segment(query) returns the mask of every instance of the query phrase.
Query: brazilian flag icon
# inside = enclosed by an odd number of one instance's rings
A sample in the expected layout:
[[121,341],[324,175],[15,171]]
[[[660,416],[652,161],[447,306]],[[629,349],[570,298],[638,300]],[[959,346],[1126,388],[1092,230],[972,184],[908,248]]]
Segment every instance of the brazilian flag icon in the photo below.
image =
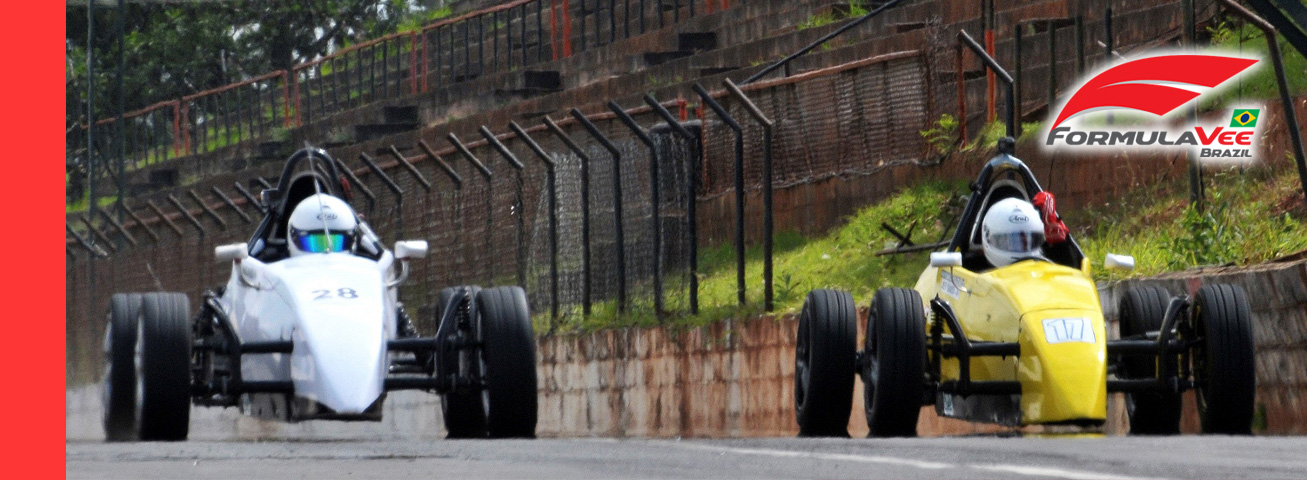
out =
[[1256,126],[1257,121],[1260,110],[1258,109],[1235,109],[1233,112],[1230,127],[1235,128],[1252,128]]

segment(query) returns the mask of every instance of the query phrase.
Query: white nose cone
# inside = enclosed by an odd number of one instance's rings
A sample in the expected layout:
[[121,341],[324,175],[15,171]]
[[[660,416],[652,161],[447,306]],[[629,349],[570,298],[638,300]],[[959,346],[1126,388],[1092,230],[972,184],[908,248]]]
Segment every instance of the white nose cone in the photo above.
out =
[[361,413],[375,402],[382,392],[386,369],[384,286],[381,274],[370,261],[344,254],[329,254],[302,257],[283,261],[289,263],[285,283],[279,285],[293,301],[297,319],[293,334],[294,346],[291,364],[291,373],[296,395],[316,401],[340,414]]

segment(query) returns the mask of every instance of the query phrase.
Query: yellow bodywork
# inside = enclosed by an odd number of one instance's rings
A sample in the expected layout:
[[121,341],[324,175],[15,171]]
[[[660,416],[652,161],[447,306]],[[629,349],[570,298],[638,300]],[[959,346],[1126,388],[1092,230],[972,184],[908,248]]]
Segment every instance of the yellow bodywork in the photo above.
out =
[[[972,357],[971,364],[971,381],[1017,381],[1021,383],[1020,409],[1022,425],[1074,421],[1100,421],[1106,419],[1106,334],[1099,298],[1086,261],[1079,270],[1044,261],[1028,260],[977,274],[961,267],[927,268],[915,286],[930,313],[929,301],[937,295],[951,305],[968,339],[972,341],[1019,342],[1020,358]],[[958,359],[946,359],[940,365],[941,380],[958,379]],[[928,315],[926,331],[931,332],[933,315]]]

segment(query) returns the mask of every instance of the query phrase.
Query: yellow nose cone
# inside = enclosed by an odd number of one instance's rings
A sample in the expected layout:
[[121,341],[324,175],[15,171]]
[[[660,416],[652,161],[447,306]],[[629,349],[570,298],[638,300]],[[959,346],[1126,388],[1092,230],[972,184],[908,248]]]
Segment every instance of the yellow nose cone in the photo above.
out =
[[1022,385],[1021,407],[1023,424],[1053,423],[1073,421],[1100,422],[1106,420],[1106,334],[1101,313],[1093,310],[1044,310],[1025,314],[1021,320],[1022,330],[1019,339],[1021,353],[1017,375]]

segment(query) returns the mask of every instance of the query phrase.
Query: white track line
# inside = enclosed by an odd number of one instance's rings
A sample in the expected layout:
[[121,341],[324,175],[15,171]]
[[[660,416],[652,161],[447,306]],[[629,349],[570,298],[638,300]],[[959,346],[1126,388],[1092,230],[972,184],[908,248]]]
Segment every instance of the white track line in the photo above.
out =
[[652,441],[648,443],[686,449],[746,455],[758,455],[788,458],[807,458],[812,459],[905,466],[931,470],[958,468],[967,468],[995,472],[1003,472],[1045,478],[1059,478],[1071,480],[1147,480],[1143,477],[1135,477],[1122,475],[1070,470],[1048,467],[994,464],[956,464],[916,460],[907,458],[873,455],[824,453],[769,449],[740,448],[708,445],[696,443],[668,441]]

